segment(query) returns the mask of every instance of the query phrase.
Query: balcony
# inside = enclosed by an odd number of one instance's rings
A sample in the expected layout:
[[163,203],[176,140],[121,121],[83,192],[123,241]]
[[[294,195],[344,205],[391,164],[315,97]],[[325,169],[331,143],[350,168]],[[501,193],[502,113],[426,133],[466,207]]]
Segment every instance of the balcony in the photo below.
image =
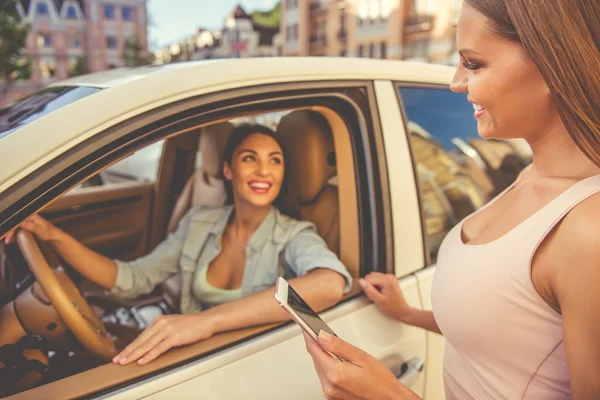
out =
[[347,43],[348,37],[348,33],[346,29],[341,29],[340,31],[339,29],[337,36],[340,43],[345,44]]
[[407,33],[427,31],[432,29],[435,18],[435,15],[425,14],[417,14],[409,16],[405,19],[404,28],[404,32]]
[[325,47],[327,44],[326,37],[324,36],[314,36],[314,35],[310,37],[310,48],[318,48]]

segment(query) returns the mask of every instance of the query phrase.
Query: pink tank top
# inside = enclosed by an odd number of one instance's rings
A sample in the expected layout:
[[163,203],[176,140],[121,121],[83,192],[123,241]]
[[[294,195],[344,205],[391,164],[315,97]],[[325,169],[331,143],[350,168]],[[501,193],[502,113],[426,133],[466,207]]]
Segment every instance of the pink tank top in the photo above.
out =
[[[447,235],[439,251],[436,272],[432,289],[432,303],[435,319],[445,337],[444,380],[447,400],[488,399],[571,399],[570,382],[563,342],[562,317],[543,300],[536,290],[531,279],[531,261],[536,250],[546,236],[565,215],[583,200],[600,191],[600,175],[585,179],[572,186],[519,225],[498,239],[483,245],[465,245],[460,237],[465,219],[455,226]],[[485,207],[489,206],[514,186],[513,184]]]

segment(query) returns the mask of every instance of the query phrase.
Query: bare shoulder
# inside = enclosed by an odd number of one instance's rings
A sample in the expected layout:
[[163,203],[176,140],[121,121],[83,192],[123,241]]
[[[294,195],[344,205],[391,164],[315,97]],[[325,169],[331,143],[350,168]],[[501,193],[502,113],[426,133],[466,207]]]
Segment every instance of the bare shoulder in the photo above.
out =
[[572,210],[564,219],[560,227],[560,240],[572,250],[589,254],[589,252],[596,254],[600,253],[600,192],[583,201]]
[[593,282],[600,289],[600,212],[600,194],[596,194],[583,201],[568,214],[557,228],[550,252],[555,261],[556,270],[554,276],[555,280],[554,285],[557,294],[560,298],[560,292],[566,290],[570,291],[579,286]]

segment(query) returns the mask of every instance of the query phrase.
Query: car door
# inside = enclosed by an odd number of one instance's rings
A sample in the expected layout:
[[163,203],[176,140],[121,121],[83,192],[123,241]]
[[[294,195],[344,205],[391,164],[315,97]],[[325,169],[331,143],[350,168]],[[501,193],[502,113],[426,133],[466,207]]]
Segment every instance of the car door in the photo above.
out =
[[[417,177],[418,195],[422,218],[425,268],[415,273],[424,310],[431,310],[431,289],[436,267],[438,249],[445,236],[458,222],[484,205],[514,181],[519,173],[530,161],[527,150],[522,148],[527,144],[503,141],[486,141],[479,136],[472,106],[463,94],[451,92],[447,85],[405,84],[396,84],[395,91],[404,121],[399,121],[405,128],[408,139]],[[427,378],[425,392],[427,399],[444,399],[442,376],[444,343],[443,336],[433,333],[427,333],[428,358],[425,370]]]
[[[290,322],[242,343],[231,345],[193,363],[129,386],[104,397],[118,399],[146,398],[151,399],[174,398],[232,399],[323,399],[322,389],[310,357],[306,351],[299,327]],[[369,135],[361,145],[347,147],[371,153],[367,157],[378,165],[379,172],[359,182],[361,186],[352,196],[366,196],[365,192],[371,192],[371,197],[379,199],[376,204],[370,204],[368,198],[360,198],[358,203],[365,207],[360,225],[369,226],[373,220],[385,220],[388,227],[374,226],[375,232],[360,231],[361,242],[367,243],[377,239],[387,264],[382,265],[383,271],[396,274],[407,301],[414,307],[422,308],[418,282],[413,273],[424,266],[419,206],[407,139],[395,134],[394,125],[400,117],[398,108],[389,108],[389,95],[396,99],[393,85],[387,81],[387,92],[382,92],[377,84],[364,83],[362,88],[372,101],[363,103],[362,117],[369,126],[362,126]],[[355,295],[323,313],[322,317],[340,337],[368,352],[386,364],[400,379],[419,395],[424,395],[426,382],[422,366],[427,363],[427,346],[426,333],[421,329],[402,324],[385,316],[360,293],[355,282],[354,291]],[[313,107],[313,110],[321,110],[332,126],[352,118],[346,113],[343,120],[330,110]],[[394,184],[390,192],[388,184],[401,176],[409,180],[400,185]],[[389,193],[396,197],[401,192],[405,200],[397,205]],[[378,266],[362,265],[363,273]],[[316,103],[320,94],[313,93]],[[390,170],[399,170],[398,174],[391,174]],[[356,153],[351,158],[360,160]],[[403,157],[397,157],[396,152],[402,153]],[[389,148],[394,149],[391,157]],[[311,101],[305,96],[303,101]]]

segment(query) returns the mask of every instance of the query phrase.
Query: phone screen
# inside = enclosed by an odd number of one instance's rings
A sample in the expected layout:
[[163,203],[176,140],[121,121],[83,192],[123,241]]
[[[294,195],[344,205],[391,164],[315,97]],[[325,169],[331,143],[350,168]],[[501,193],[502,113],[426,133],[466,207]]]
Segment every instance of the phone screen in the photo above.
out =
[[313,311],[307,303],[293,290],[291,286],[288,286],[288,294],[287,303],[310,328],[318,336],[319,332],[322,330],[332,335],[337,336],[318,315],[315,311]]

